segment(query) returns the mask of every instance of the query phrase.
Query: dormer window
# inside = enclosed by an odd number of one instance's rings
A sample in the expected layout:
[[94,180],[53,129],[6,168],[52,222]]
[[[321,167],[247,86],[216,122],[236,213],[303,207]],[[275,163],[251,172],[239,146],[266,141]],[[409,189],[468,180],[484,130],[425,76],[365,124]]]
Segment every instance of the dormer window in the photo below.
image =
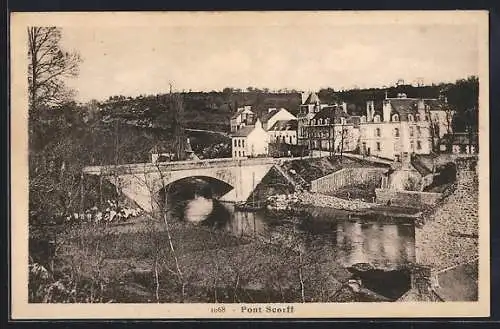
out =
[[322,119],[320,119],[322,118],[318,119],[318,125],[322,125]]
[[420,115],[418,114],[416,114],[416,121],[420,121]]
[[399,120],[399,115],[398,114],[394,114],[392,117],[393,122],[398,122]]
[[412,114],[408,114],[408,121],[410,122],[414,121],[414,118]]
[[346,119],[343,117],[339,118],[342,120],[340,120],[342,125],[344,125],[346,123]]
[[310,121],[310,125],[313,126],[314,124],[314,119],[311,119]]
[[380,114],[379,116],[378,114],[374,116],[374,122],[380,122]]
[[329,125],[330,124],[330,120],[331,119],[327,118],[325,120],[326,125]]

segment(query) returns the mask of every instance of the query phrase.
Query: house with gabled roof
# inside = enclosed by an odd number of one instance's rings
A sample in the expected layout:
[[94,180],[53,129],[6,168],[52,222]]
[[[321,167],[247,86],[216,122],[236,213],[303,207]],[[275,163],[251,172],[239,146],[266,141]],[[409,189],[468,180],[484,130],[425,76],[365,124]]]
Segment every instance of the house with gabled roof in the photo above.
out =
[[266,131],[268,131],[269,139],[270,143],[277,143],[295,145],[297,144],[297,129],[298,123],[296,119],[290,120],[279,120],[275,122],[271,128]]
[[253,124],[255,119],[255,113],[251,110],[251,106],[248,105],[237,109],[236,113],[231,116],[230,121],[230,125],[231,131],[232,133],[245,126]]
[[264,156],[268,154],[268,145],[269,143],[267,131],[263,129],[262,124],[258,118],[254,125],[248,125],[241,128],[231,134],[232,156],[234,158],[251,157]]
[[298,118],[297,117],[284,108],[269,108],[267,112],[262,115],[260,119],[265,130],[269,130],[277,121],[282,120],[295,120]]

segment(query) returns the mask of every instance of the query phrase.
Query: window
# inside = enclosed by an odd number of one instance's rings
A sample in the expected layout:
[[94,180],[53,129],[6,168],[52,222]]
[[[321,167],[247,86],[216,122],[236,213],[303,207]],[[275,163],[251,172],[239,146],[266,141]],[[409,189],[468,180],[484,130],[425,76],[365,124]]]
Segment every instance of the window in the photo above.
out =
[[346,122],[346,119],[343,117],[341,117],[341,123],[343,126]]
[[417,150],[421,150],[422,148],[421,141],[417,141]]
[[416,127],[417,131],[417,135],[420,136],[421,136],[421,127],[419,126]]
[[395,127],[394,132],[395,137],[399,137],[399,130],[400,129],[396,128]]
[[413,120],[414,122],[414,118],[412,114],[409,114],[408,117],[408,121],[412,122]]
[[241,157],[241,151],[238,151],[238,156]]
[[289,136],[289,143],[292,144],[292,136]]
[[398,114],[394,114],[392,117],[392,119],[394,122],[398,122],[399,120],[399,115]]
[[314,125],[314,119],[311,119],[310,121],[310,125]]
[[237,139],[234,139],[234,147],[238,146],[237,145]]
[[380,122],[380,114],[379,116],[378,114],[374,116],[374,122]]
[[330,119],[328,118],[326,118],[325,123],[327,125],[331,124],[330,123]]
[[376,137],[380,137],[381,136],[381,132],[380,128],[376,128]]
[[285,136],[282,136],[282,142],[285,143],[286,143]]
[[322,119],[320,119],[322,118],[318,119],[318,125],[322,125]]
[[237,157],[237,151],[234,151],[234,157]]
[[377,151],[381,151],[381,147],[380,142],[377,142],[376,145],[376,149]]
[[276,136],[276,141],[278,144],[279,140],[279,136]]
[[241,141],[242,140],[238,139],[238,147],[241,147]]
[[245,154],[245,151],[242,151],[242,155],[244,158]]
[[417,113],[415,119],[416,117],[416,121],[420,121],[420,115],[418,114]]
[[412,138],[414,135],[414,128],[413,127],[409,127],[410,135]]
[[412,140],[410,143],[410,147],[411,151],[414,151],[414,143]]
[[245,147],[245,140],[242,140],[242,147]]

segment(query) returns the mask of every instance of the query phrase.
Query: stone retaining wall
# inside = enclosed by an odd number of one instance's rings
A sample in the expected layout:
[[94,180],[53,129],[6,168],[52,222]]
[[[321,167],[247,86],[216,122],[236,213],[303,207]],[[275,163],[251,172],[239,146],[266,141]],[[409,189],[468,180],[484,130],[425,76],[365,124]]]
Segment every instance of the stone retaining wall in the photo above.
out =
[[345,168],[333,173],[312,181],[310,190],[311,192],[322,193],[331,192],[343,187],[368,182],[374,182],[379,184],[383,174],[388,170],[384,168]]
[[376,203],[386,204],[390,202],[391,205],[404,207],[419,208],[423,206],[431,206],[436,204],[442,197],[442,193],[424,192],[412,191],[408,191],[389,189],[375,189],[376,199]]
[[457,182],[455,191],[447,197],[431,212],[425,215],[423,226],[415,229],[416,249],[416,259],[419,264],[426,265],[438,270],[469,262],[478,258],[478,246],[478,178],[475,159],[457,159]]

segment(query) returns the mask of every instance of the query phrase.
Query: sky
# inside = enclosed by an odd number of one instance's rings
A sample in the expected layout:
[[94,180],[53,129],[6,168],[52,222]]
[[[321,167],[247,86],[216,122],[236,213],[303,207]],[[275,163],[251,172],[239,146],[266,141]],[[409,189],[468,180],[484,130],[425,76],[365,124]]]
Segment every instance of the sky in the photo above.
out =
[[338,89],[391,86],[399,79],[411,84],[419,78],[426,84],[451,81],[478,74],[478,49],[477,30],[471,26],[461,25],[379,25],[303,26],[290,24],[281,26],[215,26],[109,27],[68,27],[63,29],[63,47],[67,50],[77,50],[83,58],[78,78],[67,82],[77,91],[77,101],[87,101],[93,99],[102,100],[114,95],[134,96],[168,92],[170,82],[175,90],[211,91],[231,87],[245,89],[249,86],[260,88],[278,89],[315,90],[327,87]]

